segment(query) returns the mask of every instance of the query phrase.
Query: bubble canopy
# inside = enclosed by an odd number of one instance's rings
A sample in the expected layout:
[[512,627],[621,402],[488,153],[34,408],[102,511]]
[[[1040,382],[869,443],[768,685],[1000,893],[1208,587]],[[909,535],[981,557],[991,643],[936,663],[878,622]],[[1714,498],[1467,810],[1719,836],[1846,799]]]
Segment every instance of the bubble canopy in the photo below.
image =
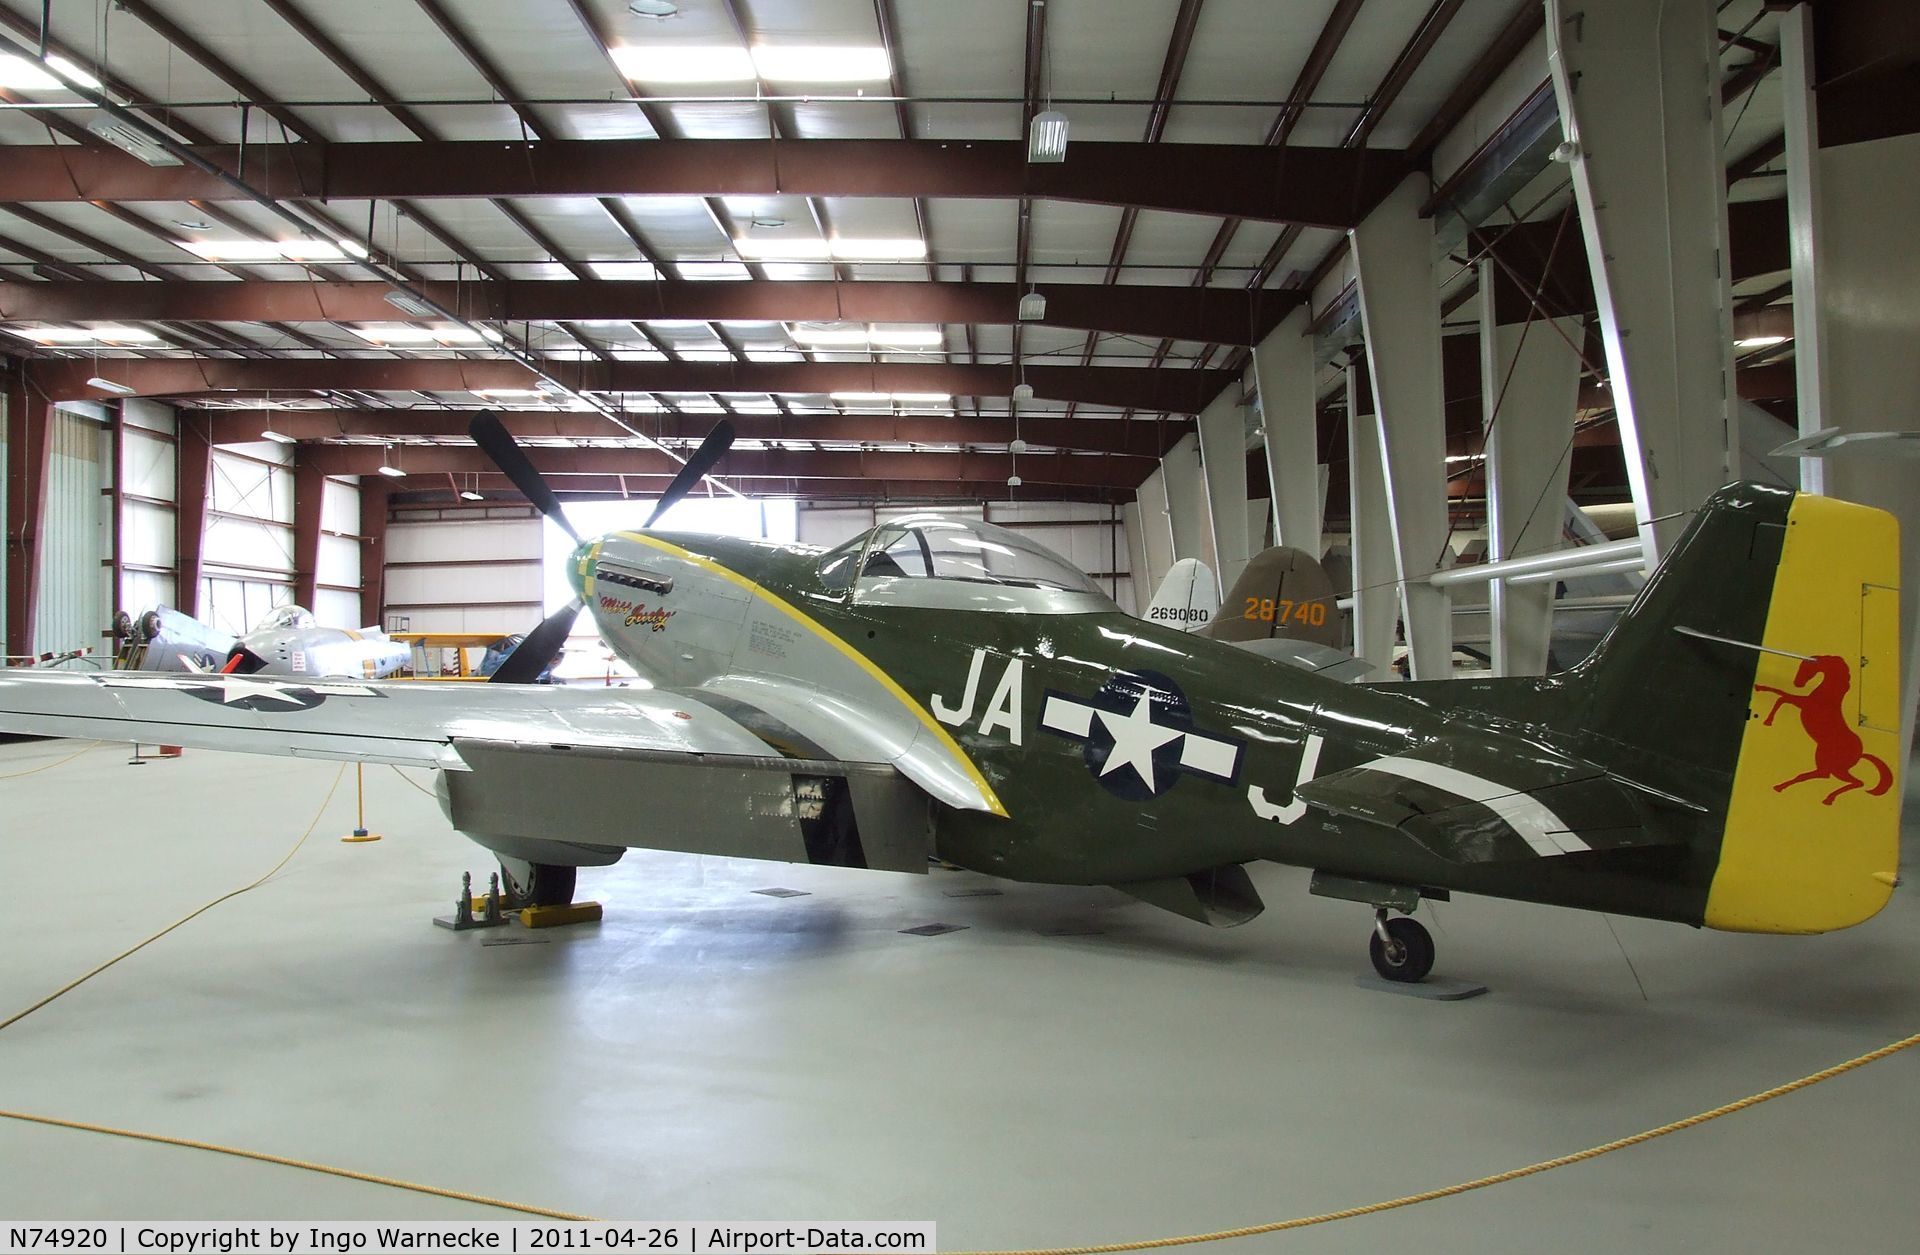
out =
[[817,567],[823,584],[834,592],[853,588],[855,601],[1035,613],[1113,612],[1118,608],[1091,578],[1052,550],[1014,531],[978,520],[930,514],[908,516],[884,523],[826,553]]
[[254,630],[296,629],[310,627],[316,623],[311,611],[294,604],[285,604],[274,609],[257,624]]

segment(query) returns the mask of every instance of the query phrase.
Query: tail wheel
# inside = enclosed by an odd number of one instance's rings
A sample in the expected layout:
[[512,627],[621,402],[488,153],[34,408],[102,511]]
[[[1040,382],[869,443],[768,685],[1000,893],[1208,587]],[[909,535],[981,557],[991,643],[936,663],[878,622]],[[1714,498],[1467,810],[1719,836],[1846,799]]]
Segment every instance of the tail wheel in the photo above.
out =
[[1370,958],[1377,973],[1386,980],[1409,983],[1421,982],[1431,971],[1435,957],[1435,945],[1429,932],[1414,919],[1402,917],[1383,921],[1376,928],[1369,945]]
[[520,860],[503,858],[501,862],[502,895],[507,909],[519,909],[531,906],[561,906],[573,902],[578,870],[575,866],[524,862]]

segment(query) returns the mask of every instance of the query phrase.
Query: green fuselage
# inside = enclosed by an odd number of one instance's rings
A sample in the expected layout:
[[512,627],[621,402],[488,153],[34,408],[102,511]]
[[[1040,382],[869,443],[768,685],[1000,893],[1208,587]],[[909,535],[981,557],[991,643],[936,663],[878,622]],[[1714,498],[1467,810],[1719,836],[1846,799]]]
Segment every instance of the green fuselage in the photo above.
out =
[[[1565,748],[1527,714],[1545,706],[1558,680],[1505,682],[1504,717],[1456,707],[1460,684],[1360,686],[1338,683],[1229,644],[1150,624],[1115,610],[1059,614],[999,613],[864,603],[855,591],[824,586],[815,551],[693,535],[661,534],[662,538],[738,574],[790,604],[867,658],[938,719],[991,785],[1007,815],[937,806],[936,850],[952,863],[1017,880],[1090,885],[1145,881],[1267,859],[1365,881],[1472,892],[1698,923],[1710,868],[1673,849],[1472,865],[1442,859],[1389,828],[1335,816],[1293,800],[1294,784],[1404,752],[1442,735],[1477,731],[1523,754]],[[645,675],[650,651],[669,649],[674,635],[602,621],[610,642]]]

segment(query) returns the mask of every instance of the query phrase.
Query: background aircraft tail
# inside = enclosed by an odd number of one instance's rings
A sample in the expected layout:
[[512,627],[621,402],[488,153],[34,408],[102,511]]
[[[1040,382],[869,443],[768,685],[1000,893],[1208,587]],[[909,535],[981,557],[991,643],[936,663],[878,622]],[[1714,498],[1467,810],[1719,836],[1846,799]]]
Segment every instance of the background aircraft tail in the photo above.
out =
[[1276,545],[1255,556],[1244,569],[1206,634],[1215,640],[1238,641],[1279,638],[1305,641],[1332,648],[1342,646],[1340,616],[1332,584],[1319,560],[1303,550]]
[[1151,622],[1191,632],[1198,632],[1208,627],[1220,609],[1216,578],[1203,563],[1191,558],[1174,562],[1142,617]]
[[1676,823],[1691,810],[1697,868],[1710,878],[1702,921],[1711,927],[1741,931],[1805,933],[1841,928],[1868,918],[1885,904],[1897,876],[1902,765],[1899,662],[1897,521],[1879,509],[1757,484],[1734,484],[1711,497],[1638,598],[1590,658],[1558,679],[1541,682],[1572,700],[1576,710],[1554,714],[1558,727],[1572,714],[1582,755],[1653,796],[1666,794]]

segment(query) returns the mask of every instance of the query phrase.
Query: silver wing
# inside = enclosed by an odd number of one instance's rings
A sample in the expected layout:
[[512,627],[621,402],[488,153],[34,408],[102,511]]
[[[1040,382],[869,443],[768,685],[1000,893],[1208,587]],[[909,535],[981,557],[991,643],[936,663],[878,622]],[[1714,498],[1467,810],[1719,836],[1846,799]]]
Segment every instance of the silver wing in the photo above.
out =
[[691,695],[657,690],[413,684],[254,676],[35,672],[0,672],[0,731],[437,768],[442,804],[454,826],[496,852],[543,862],[608,863],[631,847],[924,872],[931,843],[929,799],[882,758],[798,756],[790,745],[784,753],[730,715]]

